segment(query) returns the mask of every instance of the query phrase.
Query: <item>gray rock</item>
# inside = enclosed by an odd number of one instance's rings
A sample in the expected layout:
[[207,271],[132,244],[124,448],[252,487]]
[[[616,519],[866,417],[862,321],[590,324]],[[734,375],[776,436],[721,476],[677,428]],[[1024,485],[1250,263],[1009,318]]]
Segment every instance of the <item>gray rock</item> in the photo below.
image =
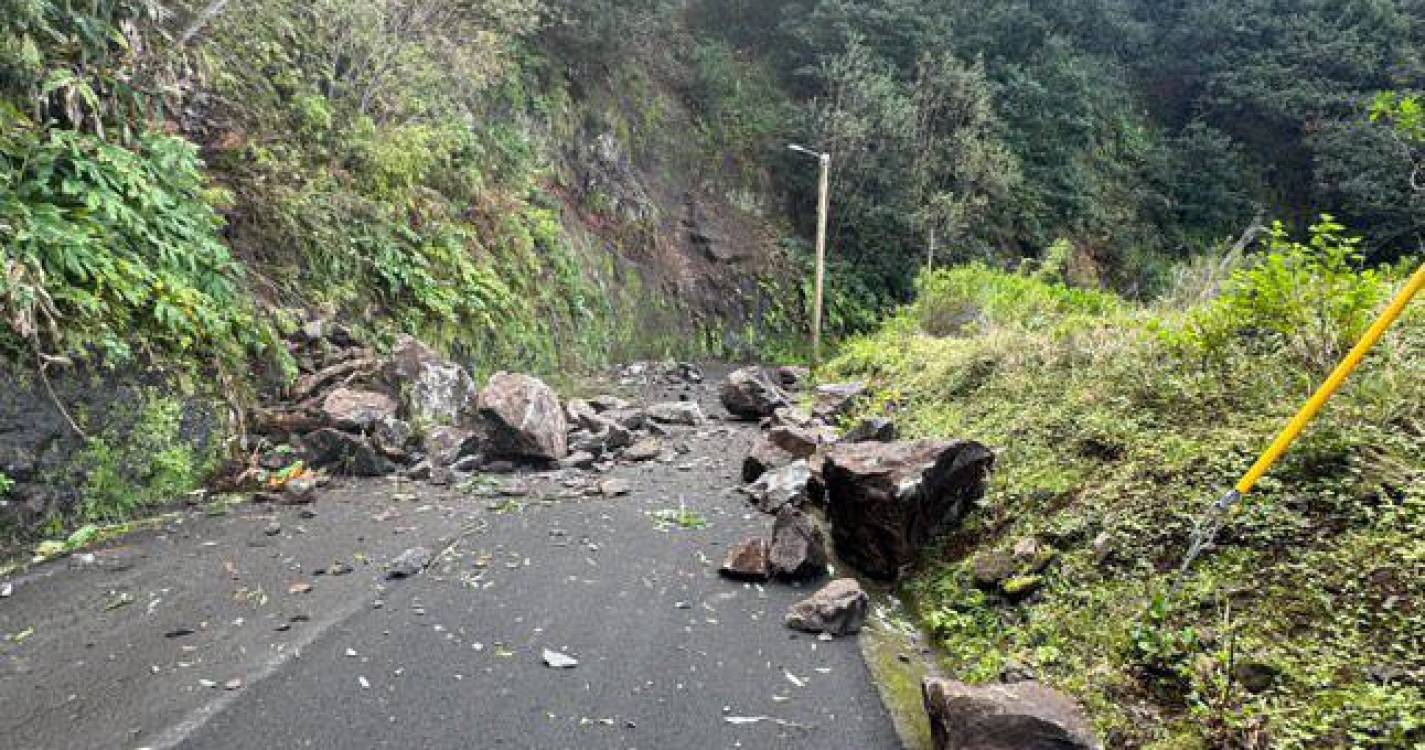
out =
[[648,423],[647,415],[643,410],[632,408],[623,408],[603,412],[600,416],[616,423],[626,429],[632,431],[644,429]]
[[796,460],[794,456],[772,443],[766,436],[762,436],[753,445],[749,453],[744,459],[741,471],[741,476],[744,482],[754,482],[767,472],[787,465]]
[[869,597],[855,579],[844,578],[832,581],[810,597],[792,605],[783,621],[787,627],[808,632],[827,633],[834,636],[857,634],[864,625],[869,609]]
[[665,424],[695,426],[703,424],[706,420],[700,407],[695,402],[668,402],[649,406],[646,410],[648,417],[656,422]]
[[783,506],[776,516],[769,554],[770,567],[774,576],[791,580],[806,580],[824,575],[827,569],[828,557],[824,535],[815,520],[799,509],[789,504]]
[[767,440],[777,447],[798,459],[810,459],[821,447],[837,442],[837,433],[833,428],[825,427],[776,426],[768,431]]
[[754,420],[772,416],[777,409],[790,406],[790,400],[775,381],[775,376],[762,367],[750,367],[737,370],[730,374],[720,389],[720,400],[727,411],[739,418]]
[[612,411],[628,409],[630,405],[628,401],[611,395],[600,395],[589,399],[589,403],[597,412],[602,413]]
[[629,461],[639,462],[652,460],[660,456],[663,450],[663,443],[657,438],[648,437],[638,441],[622,452],[622,458]]
[[769,555],[771,547],[765,538],[755,537],[743,540],[729,551],[719,571],[723,576],[735,580],[762,582],[770,580],[771,572]]
[[767,513],[777,513],[787,505],[800,506],[808,500],[808,487],[811,477],[811,468],[806,460],[798,460],[786,466],[766,472],[744,490],[759,509]]
[[391,561],[387,568],[386,577],[390,579],[402,579],[415,576],[422,572],[432,561],[433,554],[430,549],[423,547],[412,547],[403,552]]
[[423,438],[423,449],[433,466],[448,467],[464,457],[478,453],[480,446],[479,438],[475,432],[464,428],[448,426],[440,426],[429,429]]
[[540,380],[526,375],[499,372],[494,375],[479,396],[478,407],[481,418],[489,427],[489,446],[492,454],[502,457],[554,461],[564,458],[568,452],[567,443],[568,423],[553,391]]
[[382,374],[388,385],[402,395],[403,412],[408,419],[423,427],[469,425],[474,419],[478,396],[476,385],[465,368],[444,358],[414,338],[402,336],[397,341],[383,368]]
[[581,451],[571,454],[559,462],[560,468],[571,469],[586,469],[591,468],[597,459],[596,455],[587,452]]
[[414,441],[414,432],[410,424],[393,416],[389,416],[376,421],[371,428],[371,438],[373,446],[381,453],[389,458],[399,461],[405,461],[408,457],[408,451]]
[[872,577],[895,578],[902,567],[913,560],[919,547],[960,517],[982,494],[995,457],[989,449],[975,442],[922,441],[905,443],[863,443],[835,445],[827,451],[822,473],[835,547],[840,558]]
[[631,485],[627,481],[620,479],[607,479],[598,485],[599,494],[606,498],[618,497],[630,494],[632,490]]
[[975,687],[951,680],[927,679],[922,686],[923,702],[930,721],[933,745],[936,750],[1097,750],[1101,747],[1092,734],[1091,725],[1073,700],[1059,692],[1033,681]]
[[380,420],[396,418],[398,405],[394,398],[382,393],[345,388],[337,388],[329,393],[322,401],[321,410],[323,417],[331,426],[346,430],[364,431]]

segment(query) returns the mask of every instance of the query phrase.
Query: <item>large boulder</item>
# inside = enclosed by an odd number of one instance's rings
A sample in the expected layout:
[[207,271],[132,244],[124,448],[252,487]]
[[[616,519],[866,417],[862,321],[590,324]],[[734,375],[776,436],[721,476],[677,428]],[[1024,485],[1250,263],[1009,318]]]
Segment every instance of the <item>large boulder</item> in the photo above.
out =
[[365,431],[376,423],[396,416],[398,406],[395,400],[383,393],[346,388],[339,388],[330,392],[322,401],[321,410],[325,421],[331,426],[346,430]]
[[476,384],[464,367],[445,359],[433,350],[414,338],[403,336],[398,339],[382,369],[382,375],[387,384],[400,394],[405,417],[409,421],[423,427],[442,425],[447,426],[469,424],[473,419],[478,399]]
[[394,472],[396,467],[391,461],[379,454],[371,444],[362,437],[331,428],[323,428],[305,435],[301,440],[305,461],[314,468],[327,469],[337,474],[362,477],[372,477],[383,476]]
[[798,460],[786,466],[766,472],[744,490],[749,496],[758,509],[766,513],[778,513],[785,505],[800,506],[808,500],[808,484],[811,479],[811,468],[806,460]]
[[827,569],[828,559],[825,541],[821,529],[811,517],[793,505],[787,504],[778,512],[774,526],[769,556],[770,567],[774,576],[791,580],[808,580],[824,575]]
[[721,387],[720,398],[723,405],[731,414],[742,419],[755,420],[771,416],[780,408],[790,406],[790,399],[780,387],[775,375],[760,367],[747,367],[732,372]]
[[568,423],[554,391],[536,377],[500,372],[493,375],[478,399],[479,414],[487,427],[490,453],[496,457],[557,461],[567,456]]
[[858,633],[863,626],[869,610],[869,597],[856,580],[847,578],[832,581],[810,597],[791,606],[784,620],[785,625],[794,629],[837,636]]
[[925,709],[929,717],[934,749],[939,750],[1097,750],[1101,747],[1093,735],[1088,721],[1072,699],[1042,684],[1030,681],[974,687],[955,681],[931,678],[922,683],[922,693]]
[[931,537],[962,516],[970,503],[982,496],[995,455],[985,446],[971,441],[950,442],[928,440],[915,442],[844,444],[828,449],[822,472],[836,551],[842,559],[874,578],[893,579]]

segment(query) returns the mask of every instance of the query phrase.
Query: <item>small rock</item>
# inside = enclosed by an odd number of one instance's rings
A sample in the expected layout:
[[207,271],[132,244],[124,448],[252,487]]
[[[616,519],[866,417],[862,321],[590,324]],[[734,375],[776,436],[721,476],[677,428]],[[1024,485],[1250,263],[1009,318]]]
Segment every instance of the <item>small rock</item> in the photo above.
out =
[[610,498],[622,496],[630,494],[632,490],[631,486],[627,481],[620,479],[606,479],[598,485],[598,490],[600,494],[606,498]]
[[560,468],[571,469],[587,469],[593,466],[597,459],[594,454],[584,451],[579,451],[571,454],[559,462]]
[[812,476],[810,466],[806,460],[798,460],[788,465],[765,473],[745,490],[760,510],[767,513],[777,513],[785,506],[792,505],[799,506],[804,504],[808,498],[808,485]]
[[623,459],[634,462],[639,462],[651,460],[657,458],[663,452],[663,444],[659,439],[651,437],[639,440],[625,450],[622,454]]
[[588,402],[597,412],[602,413],[626,409],[630,406],[629,402],[623,399],[610,395],[599,395],[589,399]]
[[306,505],[315,501],[318,483],[314,477],[304,475],[292,478],[283,485],[282,493],[279,497],[280,504],[287,505]]
[[860,631],[866,619],[869,609],[869,597],[855,579],[843,578],[831,582],[810,597],[793,605],[786,614],[785,625],[794,629],[818,633],[829,633],[835,636],[854,634]]
[[876,442],[889,443],[896,441],[898,437],[898,430],[896,426],[891,420],[883,418],[873,418],[860,421],[842,438],[841,442],[848,443]]
[[1003,583],[1013,578],[1017,571],[1018,567],[1013,555],[1002,550],[997,550],[981,553],[971,562],[971,575],[973,583],[976,587],[986,591],[998,591]]
[[746,539],[730,550],[719,571],[723,576],[736,580],[763,582],[771,578],[770,556],[770,545],[765,538],[755,537]]
[[706,420],[700,407],[694,402],[670,402],[653,405],[647,408],[646,412],[649,418],[659,423],[676,425],[697,426],[703,424]]
[[578,660],[566,654],[548,649],[544,649],[542,655],[544,663],[550,668],[559,669],[571,669],[578,666]]
[[282,527],[280,523],[273,521],[267,524],[263,530],[263,534],[270,537],[279,535],[282,531]]
[[433,553],[425,547],[413,547],[406,550],[392,560],[388,567],[386,575],[387,579],[402,579],[412,577],[422,572],[430,564]]

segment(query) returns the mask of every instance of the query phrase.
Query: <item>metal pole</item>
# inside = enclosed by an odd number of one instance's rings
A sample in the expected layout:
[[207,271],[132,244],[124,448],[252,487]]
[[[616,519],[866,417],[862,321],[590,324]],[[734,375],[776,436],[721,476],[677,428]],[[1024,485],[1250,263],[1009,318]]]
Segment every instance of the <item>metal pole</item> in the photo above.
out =
[[929,230],[928,256],[927,267],[927,271],[933,271],[934,267],[937,239],[935,226],[931,226]]
[[818,221],[816,248],[815,292],[812,335],[812,369],[818,368],[821,361],[821,339],[825,266],[825,255],[828,224],[831,158],[829,154],[822,153],[819,159],[821,167],[820,174]]

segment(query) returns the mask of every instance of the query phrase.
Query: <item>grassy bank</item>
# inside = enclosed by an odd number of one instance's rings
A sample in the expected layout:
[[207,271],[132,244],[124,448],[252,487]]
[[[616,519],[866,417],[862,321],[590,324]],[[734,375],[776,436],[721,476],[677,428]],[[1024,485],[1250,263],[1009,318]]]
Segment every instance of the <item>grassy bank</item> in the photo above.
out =
[[1425,612],[1425,311],[1418,302],[1293,450],[1231,519],[1170,608],[1162,600],[1200,510],[1230,486],[1361,332],[1400,280],[1398,271],[1356,272],[1354,244],[1326,221],[1302,244],[1276,232],[1268,250],[1224,279],[1206,266],[1184,274],[1173,298],[1148,307],[1062,285],[1053,268],[1014,275],[972,265],[922,277],[918,301],[889,320],[879,333],[851,343],[831,366],[837,377],[873,379],[907,434],[969,437],[993,444],[1001,454],[991,491],[966,525],[928,552],[908,586],[922,623],[936,636],[948,673],[973,681],[991,680],[1007,668],[1026,668],[1083,699],[1110,747],[1199,748],[1411,747],[1425,738]]

